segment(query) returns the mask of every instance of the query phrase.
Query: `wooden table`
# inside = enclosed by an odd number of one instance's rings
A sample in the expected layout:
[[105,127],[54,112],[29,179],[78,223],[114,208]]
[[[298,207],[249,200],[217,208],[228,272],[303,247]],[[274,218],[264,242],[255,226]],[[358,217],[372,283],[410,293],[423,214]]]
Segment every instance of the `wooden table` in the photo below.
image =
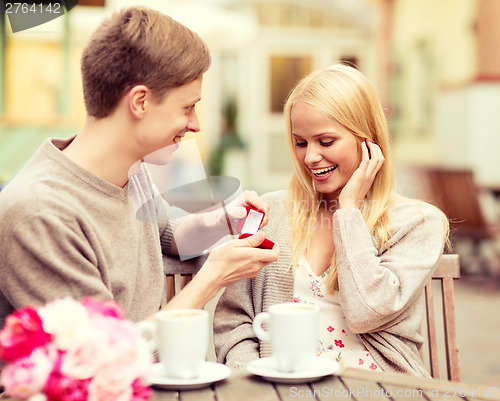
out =
[[419,378],[407,375],[368,371],[348,368],[336,376],[329,376],[313,383],[299,384],[274,384],[252,375],[244,370],[233,371],[230,377],[225,380],[203,389],[180,391],[168,391],[155,389],[153,401],[253,401],[331,400],[335,399],[342,400],[364,401],[375,400],[393,401],[408,400],[431,401],[437,400],[458,401],[485,400],[500,400],[500,387],[467,384]]
[[[170,391],[155,389],[151,401],[291,401],[295,400],[308,401],[340,400],[355,401],[406,401],[410,400],[425,401],[471,401],[475,400],[490,401],[500,401],[500,387],[459,383],[439,380],[418,378],[408,375],[368,371],[349,368],[337,375],[328,376],[312,383],[300,384],[275,384],[264,380],[247,372],[243,369],[235,371],[225,380],[202,389],[179,391]],[[2,401],[17,401],[9,397],[0,395]]]

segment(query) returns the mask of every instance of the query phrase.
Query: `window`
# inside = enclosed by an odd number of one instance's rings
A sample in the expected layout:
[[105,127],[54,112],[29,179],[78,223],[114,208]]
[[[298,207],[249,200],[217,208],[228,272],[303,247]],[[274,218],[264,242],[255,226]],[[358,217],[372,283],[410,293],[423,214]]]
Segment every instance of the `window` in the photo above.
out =
[[271,75],[270,79],[271,89],[271,95],[270,104],[272,113],[282,113],[283,109],[284,103],[289,93],[297,83],[301,79],[311,72],[312,65],[312,61],[310,57],[299,57],[277,56],[272,56],[270,60],[271,66]]
[[340,62],[341,62],[357,69],[359,69],[358,62],[358,60],[356,56],[343,56],[342,58],[341,56]]

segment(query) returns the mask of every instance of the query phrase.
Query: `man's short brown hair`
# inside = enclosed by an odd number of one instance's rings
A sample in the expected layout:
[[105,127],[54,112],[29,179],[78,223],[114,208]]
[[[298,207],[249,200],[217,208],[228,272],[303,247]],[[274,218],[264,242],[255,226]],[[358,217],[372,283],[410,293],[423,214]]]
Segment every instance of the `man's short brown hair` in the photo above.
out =
[[210,57],[208,47],[197,34],[165,14],[145,7],[132,7],[117,12],[101,24],[93,34],[82,55],[81,66],[84,99],[87,112],[90,116],[102,118],[111,114],[124,94],[134,86],[140,84],[149,88],[157,99],[161,100],[169,89],[189,82],[202,76],[210,66]]

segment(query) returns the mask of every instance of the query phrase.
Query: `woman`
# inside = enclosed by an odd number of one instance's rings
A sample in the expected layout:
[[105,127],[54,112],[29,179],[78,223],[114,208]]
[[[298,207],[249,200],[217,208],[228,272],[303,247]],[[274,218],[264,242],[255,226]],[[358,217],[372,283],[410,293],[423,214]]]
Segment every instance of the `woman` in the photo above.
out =
[[444,214],[433,206],[420,201],[403,198],[395,192],[395,181],[390,152],[390,138],[383,110],[371,84],[357,69],[339,63],[324,70],[312,73],[301,81],[290,94],[285,106],[288,140],[294,166],[294,173],[288,191],[279,191],[263,195],[270,207],[270,221],[266,229],[267,237],[279,244],[281,251],[278,261],[264,268],[254,279],[246,280],[228,287],[218,303],[214,322],[215,344],[218,361],[236,367],[257,358],[271,355],[269,344],[259,342],[254,335],[251,324],[256,314],[267,309],[271,304],[294,301],[320,304],[320,336],[319,353],[339,360],[343,365],[428,376],[419,353],[423,341],[420,332],[424,311],[422,294],[447,241],[448,223]]

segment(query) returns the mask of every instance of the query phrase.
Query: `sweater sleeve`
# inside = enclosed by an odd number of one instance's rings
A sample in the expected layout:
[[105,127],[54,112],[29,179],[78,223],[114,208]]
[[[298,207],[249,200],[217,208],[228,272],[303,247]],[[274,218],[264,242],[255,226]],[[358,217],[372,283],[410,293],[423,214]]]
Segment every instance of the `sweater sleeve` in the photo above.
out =
[[171,206],[160,197],[158,206],[156,207],[160,210],[163,210],[163,214],[168,217],[164,221],[160,221],[159,228],[162,252],[167,255],[178,255],[178,251],[175,242],[175,231],[183,218],[189,213],[178,207]]
[[60,217],[43,211],[18,222],[4,241],[4,249],[9,249],[3,256],[0,270],[2,278],[0,282],[0,290],[14,308],[19,308],[29,304],[36,305],[43,304],[57,297],[71,296],[77,300],[85,296],[91,296],[102,299],[114,299],[110,289],[110,277],[106,277],[106,270],[98,270],[98,250],[93,250],[88,240],[81,233],[81,228],[66,221],[62,222]]
[[255,316],[252,298],[252,280],[248,279],[236,283],[227,287],[219,300],[215,311],[213,324],[215,352],[216,352],[217,362],[226,364],[231,367],[236,368],[244,366],[246,363],[259,358],[259,344],[254,334],[252,323]]
[[342,306],[348,326],[355,333],[366,333],[385,329],[400,320],[407,306],[413,303],[422,293],[423,288],[429,279],[443,250],[447,227],[446,217],[439,210],[427,204],[414,202],[397,207],[391,218],[393,232],[388,242],[389,248],[379,254],[359,210],[355,209],[340,209],[335,212],[333,223],[334,239],[337,255],[337,268]]

